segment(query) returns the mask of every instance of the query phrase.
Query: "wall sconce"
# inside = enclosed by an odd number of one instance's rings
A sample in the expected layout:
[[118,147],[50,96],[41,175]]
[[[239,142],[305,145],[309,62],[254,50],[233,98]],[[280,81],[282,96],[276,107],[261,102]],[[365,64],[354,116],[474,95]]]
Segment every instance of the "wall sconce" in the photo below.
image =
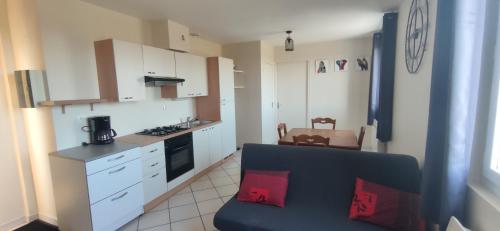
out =
[[36,108],[39,102],[48,100],[50,98],[49,93],[46,72],[42,70],[19,70],[14,72],[17,92],[19,105],[20,108]]

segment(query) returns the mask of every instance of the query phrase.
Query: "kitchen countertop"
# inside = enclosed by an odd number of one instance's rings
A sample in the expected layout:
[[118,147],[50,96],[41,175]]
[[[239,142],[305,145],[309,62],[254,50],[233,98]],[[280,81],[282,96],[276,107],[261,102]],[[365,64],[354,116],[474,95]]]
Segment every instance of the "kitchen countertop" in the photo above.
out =
[[115,140],[115,142],[111,144],[101,145],[94,145],[80,146],[76,147],[53,152],[49,154],[51,156],[64,158],[71,159],[79,161],[88,162],[102,158],[111,155],[139,147],[139,145],[131,143],[123,142]]
[[116,138],[117,141],[119,141],[137,145],[142,147],[155,143],[164,141],[164,140],[188,133],[205,128],[213,126],[217,124],[221,123],[221,121],[216,121],[214,122],[213,122],[197,126],[183,131],[164,136],[156,136],[140,135],[134,134],[123,136]]

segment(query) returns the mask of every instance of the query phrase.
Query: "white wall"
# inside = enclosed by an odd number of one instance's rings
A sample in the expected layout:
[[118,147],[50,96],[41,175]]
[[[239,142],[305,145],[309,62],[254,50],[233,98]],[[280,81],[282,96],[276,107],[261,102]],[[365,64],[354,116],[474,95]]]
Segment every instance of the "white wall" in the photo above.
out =
[[224,45],[222,49],[223,56],[234,60],[235,65],[240,69],[244,70],[244,73],[235,73],[235,85],[242,85],[246,88],[240,89],[235,89],[236,122],[237,132],[237,143],[240,147],[245,143],[260,143],[262,139],[261,128],[262,121],[261,118],[261,83],[260,79],[261,71],[261,42],[259,41],[258,41]]
[[[2,132],[2,136],[0,139],[0,181],[3,185],[0,191],[0,230],[5,230],[21,223],[25,222],[25,204],[23,196],[23,181],[17,159],[19,154],[16,146],[17,138],[16,134],[14,133],[13,108],[8,98],[10,97],[7,87],[8,83],[7,77],[9,77],[6,73],[3,57],[3,53],[0,46],[0,62],[2,62],[0,66],[0,129]],[[0,5],[4,5],[4,1],[0,1]],[[0,43],[2,39],[0,36]]]
[[429,0],[429,21],[428,42],[423,62],[419,71],[415,74],[411,74],[407,71],[405,61],[405,38],[407,19],[411,2],[410,0],[405,0],[399,9],[396,56],[396,63],[394,93],[393,123],[392,140],[387,144],[388,152],[393,153],[409,154],[415,156],[422,165],[424,159],[427,133],[429,106],[434,42],[435,32],[435,24],[437,5],[437,0]]
[[[123,14],[80,1],[70,0],[39,0],[39,11],[43,40],[44,54],[51,97],[53,100],[99,98],[97,75],[93,42],[100,39],[113,38],[144,44],[152,45],[151,26],[148,22]],[[190,99],[177,100],[161,99],[159,88],[147,88],[147,100],[139,102],[127,103],[111,103],[95,105],[95,110],[91,112],[88,105],[71,106],[67,108],[66,114],[62,114],[61,109],[57,107],[52,110],[58,150],[79,145],[84,141],[88,141],[87,134],[79,129],[86,124],[85,117],[97,115],[110,115],[113,127],[120,136],[136,132],[146,128],[177,123],[182,118],[195,116],[194,100]],[[219,56],[221,52],[221,45],[199,38],[193,38],[192,43],[193,54],[204,56]]]
[[[286,52],[282,46],[275,48],[275,59],[277,63],[295,61],[308,61],[308,80],[306,88],[308,93],[307,105],[307,126],[310,126],[310,119],[316,117],[331,117],[337,119],[336,129],[345,129],[352,130],[358,133],[361,126],[366,126],[370,75],[370,71],[360,72],[354,70],[356,63],[356,58],[361,57],[366,57],[370,63],[372,48],[372,42],[371,38],[359,38],[355,39],[308,44],[296,45],[294,52]],[[321,59],[326,59],[330,61],[330,67],[334,68],[334,59],[344,57],[349,60],[349,70],[345,72],[333,72],[333,70],[325,77],[318,77],[315,72],[315,61]],[[369,148],[371,145],[369,139],[365,139],[364,148]],[[367,136],[368,138],[371,131],[368,127]],[[278,90],[287,90],[281,89],[278,85]]]

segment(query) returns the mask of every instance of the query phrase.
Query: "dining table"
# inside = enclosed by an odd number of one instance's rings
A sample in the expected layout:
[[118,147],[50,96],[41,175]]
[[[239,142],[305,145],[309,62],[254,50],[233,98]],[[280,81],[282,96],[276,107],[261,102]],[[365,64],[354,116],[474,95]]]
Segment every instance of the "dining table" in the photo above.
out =
[[278,141],[278,145],[294,145],[293,138],[295,136],[303,135],[307,135],[311,136],[316,135],[328,138],[330,138],[328,147],[335,148],[348,149],[352,149],[356,150],[359,149],[356,136],[353,130],[343,130],[323,129],[301,128],[293,128],[284,136]]

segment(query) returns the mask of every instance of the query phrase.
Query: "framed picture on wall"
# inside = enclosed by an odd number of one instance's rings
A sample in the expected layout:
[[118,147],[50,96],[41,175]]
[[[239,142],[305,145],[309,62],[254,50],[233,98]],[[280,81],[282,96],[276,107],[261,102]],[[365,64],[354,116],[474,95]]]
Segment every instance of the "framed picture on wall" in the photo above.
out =
[[339,58],[335,60],[335,71],[338,72],[344,72],[348,70],[349,64],[349,60],[346,58]]
[[368,71],[369,69],[369,63],[367,58],[365,57],[367,56],[361,56],[357,58],[356,57],[356,62],[355,69],[356,71],[361,72]]
[[315,65],[315,71],[316,75],[320,77],[325,76],[329,73],[330,69],[330,64],[329,60],[325,59],[320,59],[322,60],[316,60]]

